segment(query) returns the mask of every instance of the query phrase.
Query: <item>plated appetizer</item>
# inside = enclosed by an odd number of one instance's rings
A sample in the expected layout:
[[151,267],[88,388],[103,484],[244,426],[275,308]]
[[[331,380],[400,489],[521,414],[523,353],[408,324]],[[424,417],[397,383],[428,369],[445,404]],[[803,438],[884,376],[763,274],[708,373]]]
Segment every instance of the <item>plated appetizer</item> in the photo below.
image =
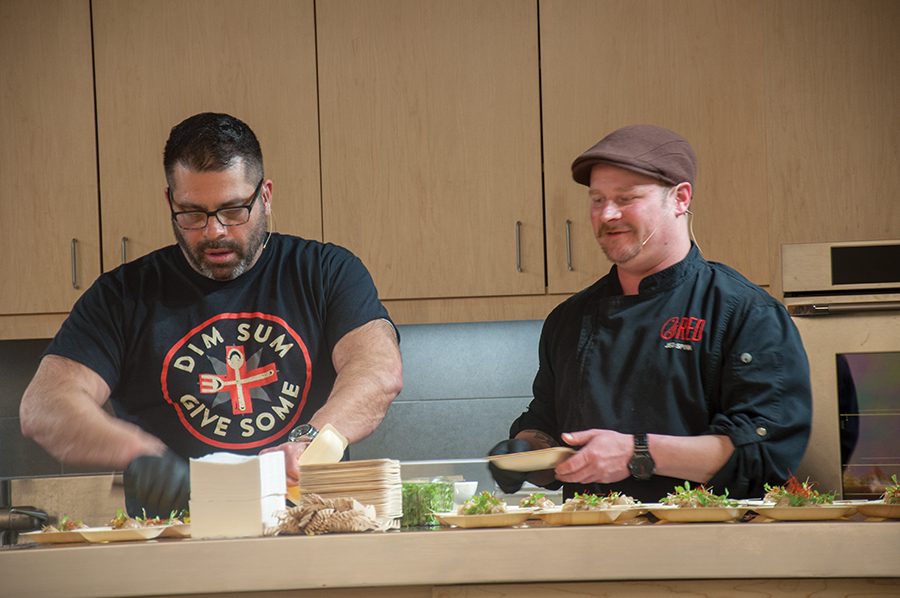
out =
[[507,512],[507,506],[505,502],[488,491],[482,491],[463,503],[458,510],[458,515],[481,515],[501,513]]
[[673,492],[668,493],[666,497],[660,499],[660,506],[655,508],[651,506],[649,510],[657,518],[665,522],[677,522],[681,523],[694,522],[730,522],[741,518],[749,509],[741,506],[739,502],[730,498],[727,488],[721,496],[703,485],[692,488],[689,482],[685,481],[683,486],[676,486]]
[[562,507],[562,511],[573,511],[596,510],[608,509],[614,506],[625,506],[637,504],[637,501],[633,498],[616,491],[614,491],[604,496],[600,495],[585,493],[584,494],[576,493],[573,498],[567,499]]
[[40,532],[21,533],[21,537],[38,543],[63,543],[92,542],[101,543],[153,539],[159,537],[167,537],[182,538],[190,536],[189,518],[186,511],[181,513],[172,512],[168,518],[154,517],[142,517],[132,518],[128,516],[124,509],[118,509],[115,517],[106,526],[90,527],[81,520],[63,516],[56,525],[45,525]]
[[42,527],[41,532],[51,532],[72,531],[89,527],[80,519],[75,519],[71,518],[67,515],[63,515],[59,520],[56,525],[46,525]]
[[118,509],[115,517],[109,521],[109,526],[113,529],[131,529],[145,527],[180,525],[186,522],[188,518],[183,512],[172,511],[168,518],[154,517],[147,517],[145,511],[143,517],[139,517],[133,518],[128,516],[124,509]]
[[527,508],[548,509],[556,506],[553,501],[546,497],[546,494],[541,492],[531,493],[531,494],[520,501],[519,506],[523,508]]
[[816,484],[808,481],[800,482],[795,476],[791,476],[782,486],[765,484],[766,495],[763,500],[767,503],[773,503],[778,507],[801,507],[834,504],[835,493],[822,493],[812,487]]
[[685,508],[730,507],[738,506],[738,502],[728,498],[728,489],[721,495],[716,495],[709,489],[702,485],[696,488],[691,488],[690,483],[686,480],[683,486],[676,486],[673,491],[659,501],[663,504]]
[[857,510],[866,517],[888,519],[900,519],[900,486],[897,475],[893,474],[891,477],[892,484],[886,485],[885,490],[881,497],[877,500],[858,505]]
[[455,512],[438,512],[434,515],[443,525],[463,528],[506,527],[518,525],[523,523],[532,516],[533,509],[515,509],[507,510],[506,502],[487,491],[482,491],[463,503]]
[[894,474],[890,477],[893,484],[885,486],[885,491],[881,498],[881,499],[885,504],[894,505],[900,505],[900,483],[898,480],[897,474]]

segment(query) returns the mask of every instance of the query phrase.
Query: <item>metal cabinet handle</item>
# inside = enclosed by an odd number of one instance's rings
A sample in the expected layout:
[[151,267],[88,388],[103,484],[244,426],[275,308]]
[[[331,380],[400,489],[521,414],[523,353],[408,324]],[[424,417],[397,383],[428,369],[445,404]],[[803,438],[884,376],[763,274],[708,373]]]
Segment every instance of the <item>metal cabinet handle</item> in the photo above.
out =
[[78,289],[77,266],[77,239],[73,238],[71,241],[70,251],[71,257],[71,271],[72,285],[73,289]]
[[128,238],[123,236],[121,239],[121,263],[124,264],[127,262],[127,253],[126,251]]
[[571,229],[572,221],[568,219],[565,222],[566,255],[566,263],[568,271],[573,271],[572,253],[571,236]]
[[521,253],[521,228],[522,224],[521,221],[516,221],[515,226],[516,257],[516,272],[520,273],[522,272]]

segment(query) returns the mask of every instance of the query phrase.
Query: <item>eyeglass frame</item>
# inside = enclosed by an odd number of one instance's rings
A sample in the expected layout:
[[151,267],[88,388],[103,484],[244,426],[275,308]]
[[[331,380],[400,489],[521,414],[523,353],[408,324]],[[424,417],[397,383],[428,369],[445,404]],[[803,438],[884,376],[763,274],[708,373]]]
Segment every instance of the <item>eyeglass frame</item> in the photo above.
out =
[[[230,206],[222,207],[212,211],[196,210],[185,210],[176,212],[173,207],[173,200],[171,187],[167,187],[166,192],[170,208],[171,218],[180,229],[185,230],[203,230],[209,225],[209,216],[214,216],[219,223],[225,227],[241,226],[249,222],[253,207],[256,201],[260,196],[265,177],[262,177],[255,189],[249,203],[235,206]],[[224,223],[219,216],[219,212],[234,209],[247,209],[247,220],[241,223],[231,224]],[[182,214],[204,214],[205,220],[202,226],[187,228],[181,225],[176,217]]]

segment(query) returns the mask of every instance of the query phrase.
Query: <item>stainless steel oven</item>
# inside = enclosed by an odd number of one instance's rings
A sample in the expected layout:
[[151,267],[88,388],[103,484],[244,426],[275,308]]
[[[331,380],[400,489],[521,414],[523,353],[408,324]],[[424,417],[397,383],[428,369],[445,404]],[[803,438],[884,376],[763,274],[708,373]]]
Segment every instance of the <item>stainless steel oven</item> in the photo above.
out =
[[809,446],[797,473],[798,477],[816,482],[820,490],[837,492],[845,498],[874,498],[881,494],[892,473],[900,476],[900,240],[850,243],[789,244],[782,247],[784,301],[800,332],[810,361],[813,395],[813,428]]

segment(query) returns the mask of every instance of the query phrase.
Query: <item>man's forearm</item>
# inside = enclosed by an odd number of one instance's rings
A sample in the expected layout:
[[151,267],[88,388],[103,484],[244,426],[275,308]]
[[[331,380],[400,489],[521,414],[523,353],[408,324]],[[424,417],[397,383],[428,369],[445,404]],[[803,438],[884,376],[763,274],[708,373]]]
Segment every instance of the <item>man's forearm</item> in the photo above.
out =
[[34,379],[24,393],[20,407],[20,419],[22,434],[36,442],[57,460],[68,464],[97,466],[122,469],[136,456],[162,453],[165,447],[161,441],[130,423],[112,417],[101,408],[108,391],[97,375],[80,365],[60,357],[49,356],[44,358]]
[[335,348],[335,365],[338,372],[332,392],[325,405],[314,414],[310,421],[318,429],[330,422],[352,443],[357,442],[370,434],[383,419],[391,403],[402,389],[402,364],[394,330],[391,324],[381,319],[369,323],[347,335]]
[[347,372],[336,380],[334,388],[325,405],[309,421],[319,429],[327,423],[332,423],[352,443],[358,442],[369,435],[382,421],[391,403],[399,392],[400,386],[395,380],[381,375],[375,371],[362,368],[357,371]]
[[732,455],[734,447],[729,437],[722,435],[709,435],[686,437],[648,434],[649,449],[656,465],[656,474],[701,483],[707,482],[722,468]]
[[53,403],[52,415],[41,414],[36,417],[28,416],[22,419],[22,431],[24,435],[34,440],[56,459],[66,464],[96,466],[122,469],[135,457],[147,454],[161,454],[165,447],[159,440],[130,423],[110,417],[101,407],[87,404],[77,407],[61,408],[63,401],[50,399],[47,403]]

